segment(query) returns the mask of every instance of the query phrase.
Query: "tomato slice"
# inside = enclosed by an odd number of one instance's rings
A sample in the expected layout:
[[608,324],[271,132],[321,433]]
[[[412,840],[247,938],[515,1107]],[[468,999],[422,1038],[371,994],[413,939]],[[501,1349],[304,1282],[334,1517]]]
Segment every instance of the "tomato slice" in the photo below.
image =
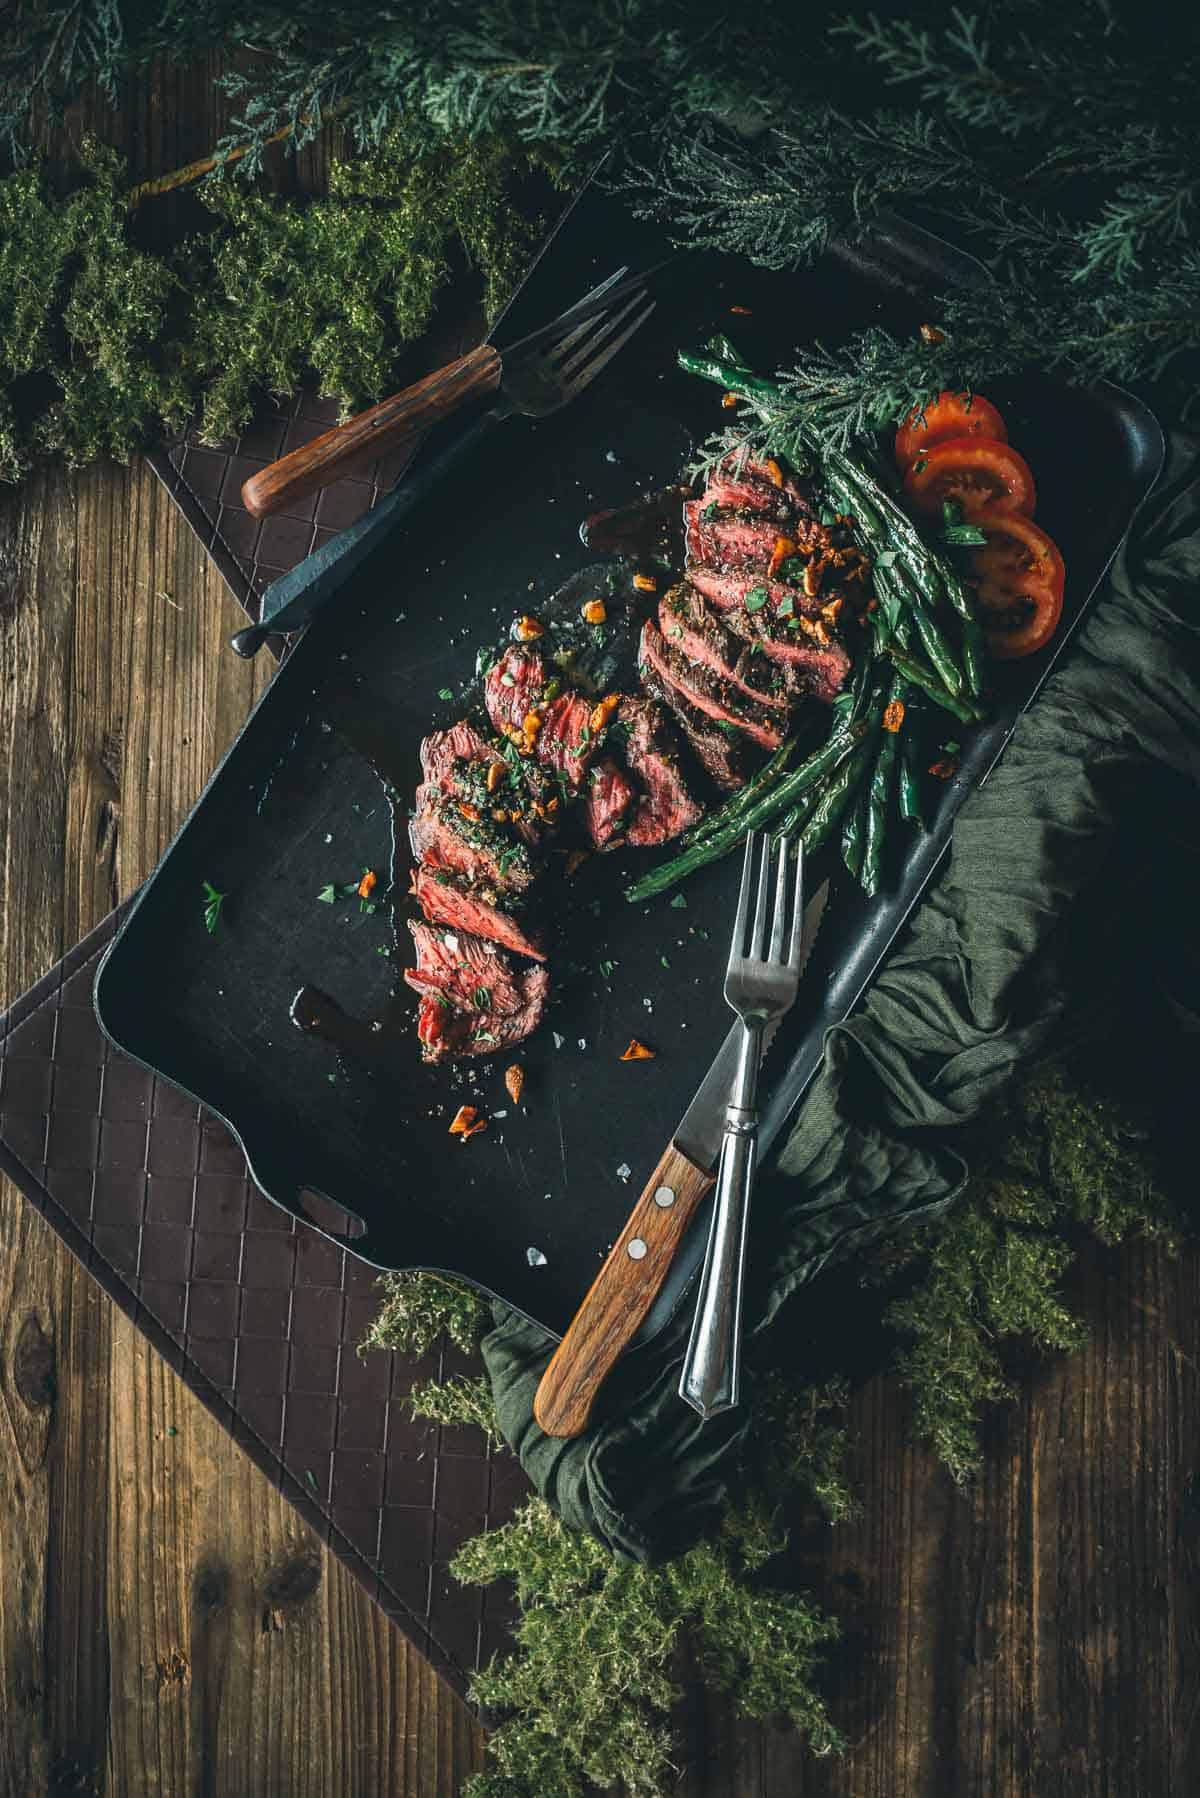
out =
[[995,659],[1016,659],[1043,647],[1056,631],[1062,614],[1065,573],[1064,559],[1053,540],[1028,518],[1018,513],[984,510],[973,519],[988,539],[986,544],[970,551],[971,578],[982,617],[989,651]]
[[946,390],[924,408],[924,423],[920,409],[915,409],[898,429],[894,449],[896,462],[902,472],[907,471],[919,452],[947,439],[965,436],[983,436],[993,441],[1007,442],[1008,434],[1004,419],[996,407],[982,395]]
[[974,521],[983,508],[1032,514],[1035,508],[1036,495],[1032,472],[1022,456],[1007,443],[981,437],[965,436],[946,440],[919,454],[905,476],[905,489],[916,509],[928,515],[938,516],[947,499],[961,506],[965,520]]

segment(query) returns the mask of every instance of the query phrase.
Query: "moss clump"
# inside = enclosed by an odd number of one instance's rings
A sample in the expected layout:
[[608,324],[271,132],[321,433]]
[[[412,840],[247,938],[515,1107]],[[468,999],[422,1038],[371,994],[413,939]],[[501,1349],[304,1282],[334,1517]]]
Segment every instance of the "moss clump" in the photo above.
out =
[[670,1789],[673,1773],[671,1711],[680,1694],[671,1669],[685,1639],[710,1684],[732,1695],[745,1716],[786,1716],[820,1753],[842,1747],[816,1682],[823,1650],[837,1634],[837,1624],[807,1597],[768,1585],[766,1571],[788,1542],[787,1519],[822,1492],[834,1503],[833,1517],[847,1515],[852,1503],[838,1468],[845,1443],[839,1417],[845,1394],[838,1388],[797,1393],[773,1382],[756,1395],[742,1502],[728,1508],[717,1535],[658,1568],[618,1562],[599,1542],[569,1530],[541,1499],[529,1500],[509,1525],[466,1543],[451,1565],[458,1579],[482,1585],[504,1577],[514,1581],[521,1610],[513,1651],[476,1676],[472,1697],[505,1719],[490,1740],[491,1769],[467,1784],[463,1798],[578,1798],[590,1784],[647,1798]]
[[381,1308],[359,1349],[361,1354],[372,1348],[393,1349],[416,1355],[425,1353],[443,1332],[464,1353],[476,1347],[490,1320],[489,1304],[478,1292],[462,1283],[439,1274],[402,1272],[385,1274],[379,1283],[384,1295]]
[[465,260],[477,271],[485,310],[493,314],[524,270],[540,229],[518,201],[532,161],[496,137],[463,144],[430,141],[396,126],[360,158],[333,162],[327,197],[297,203],[230,180],[211,180],[198,189],[213,225],[163,257],[137,246],[121,158],[90,139],[81,146],[78,185],[64,199],[53,193],[44,173],[31,166],[0,181],[0,383],[0,478],[18,479],[38,453],[51,454],[76,467],[106,456],[124,460],[137,447],[195,421],[205,442],[218,443],[243,430],[263,394],[285,396],[312,381],[347,414],[396,385],[398,355],[430,325],[436,299],[456,263]]
[[483,1429],[492,1441],[499,1441],[499,1435],[491,1386],[487,1378],[482,1375],[474,1378],[458,1378],[442,1381],[432,1381],[412,1389],[409,1394],[409,1403],[415,1416],[450,1425],[469,1425]]
[[1088,1332],[1063,1298],[1062,1282],[1088,1235],[1110,1245],[1134,1233],[1174,1242],[1173,1211],[1157,1183],[1147,1144],[1129,1110],[1089,1079],[1056,1060],[1020,1079],[978,1144],[975,1173],[963,1203],[945,1219],[891,1247],[885,1263],[889,1275],[904,1269],[915,1283],[887,1307],[886,1320],[906,1340],[896,1362],[912,1394],[916,1428],[960,1483],[971,1477],[980,1463],[979,1431],[986,1408],[1013,1395],[1004,1357],[1015,1349],[1068,1353],[1080,1347]]

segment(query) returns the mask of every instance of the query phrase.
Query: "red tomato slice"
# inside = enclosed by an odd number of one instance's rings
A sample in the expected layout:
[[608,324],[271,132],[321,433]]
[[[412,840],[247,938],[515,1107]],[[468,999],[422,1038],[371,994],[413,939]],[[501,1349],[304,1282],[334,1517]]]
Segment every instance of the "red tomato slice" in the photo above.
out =
[[966,520],[974,521],[982,509],[1030,514],[1035,510],[1036,495],[1032,472],[1022,456],[1007,443],[981,437],[964,436],[947,440],[918,455],[905,476],[905,489],[916,509],[928,515],[940,515],[944,500],[958,503]]
[[970,552],[971,577],[982,616],[989,651],[995,659],[1015,659],[1040,649],[1055,633],[1062,615],[1065,574],[1063,559],[1054,541],[1029,519],[1018,513],[984,511],[973,520],[985,533],[988,543]]
[[1007,442],[1008,435],[1004,419],[995,406],[981,395],[947,390],[939,394],[937,400],[925,406],[923,424],[920,409],[914,410],[899,428],[894,445],[896,462],[902,473],[908,469],[920,451],[945,440],[965,436],[983,436],[993,441]]

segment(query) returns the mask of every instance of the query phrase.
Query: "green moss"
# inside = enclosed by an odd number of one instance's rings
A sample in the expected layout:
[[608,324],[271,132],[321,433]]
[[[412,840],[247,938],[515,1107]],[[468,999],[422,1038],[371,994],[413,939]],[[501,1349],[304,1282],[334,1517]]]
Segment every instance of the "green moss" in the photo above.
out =
[[[680,1695],[673,1668],[685,1641],[710,1685],[731,1695],[745,1716],[787,1718],[819,1753],[842,1747],[817,1683],[823,1653],[838,1625],[805,1595],[774,1588],[766,1579],[771,1561],[788,1543],[786,1518],[821,1491],[830,1491],[837,1516],[850,1510],[849,1493],[833,1467],[845,1443],[838,1417],[843,1392],[795,1392],[773,1382],[757,1395],[743,1498],[728,1509],[716,1536],[659,1568],[619,1562],[594,1539],[571,1532],[540,1498],[527,1501],[510,1524],[466,1543],[451,1565],[456,1578],[476,1585],[512,1579],[521,1608],[512,1652],[495,1661],[473,1681],[472,1697],[504,1719],[489,1742],[491,1768],[466,1786],[463,1798],[575,1798],[592,1785],[649,1797],[669,1791],[673,1782],[671,1712]],[[775,1434],[782,1421],[790,1426],[785,1444]]]
[[384,1295],[382,1306],[360,1349],[360,1353],[372,1348],[394,1349],[411,1354],[424,1354],[444,1331],[457,1347],[467,1352],[476,1346],[491,1319],[488,1303],[472,1288],[442,1275],[427,1273],[389,1273],[378,1282]]
[[889,1304],[885,1318],[904,1340],[896,1366],[912,1393],[915,1427],[961,1483],[980,1465],[979,1431],[986,1410],[1013,1393],[1005,1359],[1015,1351],[1074,1352],[1086,1338],[1086,1324],[1073,1314],[1062,1293],[1063,1280],[1089,1235],[1108,1245],[1136,1233],[1175,1242],[1171,1207],[1156,1182],[1149,1151],[1130,1110],[1077,1070],[1055,1060],[1019,1080],[994,1119],[975,1134],[975,1172],[965,1201],[946,1219],[891,1246],[883,1263],[890,1277],[905,1270],[911,1287]]
[[[205,442],[218,443],[244,429],[264,394],[288,396],[309,382],[339,401],[343,416],[396,387],[401,350],[428,329],[440,290],[457,263],[468,261],[478,274],[485,311],[493,314],[521,275],[540,229],[517,202],[531,160],[495,137],[461,145],[416,140],[395,126],[368,155],[332,164],[328,196],[301,204],[228,180],[210,180],[198,191],[214,222],[166,257],[136,247],[121,159],[89,139],[81,148],[78,186],[65,199],[53,195],[43,174],[31,167],[0,181],[0,375],[9,386],[0,423],[0,477],[15,479],[35,453],[49,453],[75,467],[104,456],[126,459],[132,450],[195,419]],[[14,386],[31,374],[59,394],[47,404]]]
[[494,1441],[499,1439],[490,1381],[483,1375],[473,1378],[456,1378],[443,1381],[434,1381],[413,1388],[407,1396],[414,1415],[448,1425],[470,1425],[483,1429]]

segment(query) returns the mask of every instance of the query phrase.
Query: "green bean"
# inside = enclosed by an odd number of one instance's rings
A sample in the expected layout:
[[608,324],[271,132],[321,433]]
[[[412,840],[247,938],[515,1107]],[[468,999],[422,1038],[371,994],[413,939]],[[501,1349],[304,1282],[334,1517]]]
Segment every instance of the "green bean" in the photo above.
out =
[[860,879],[865,843],[865,829],[868,791],[865,786],[846,815],[842,829],[841,848],[842,860],[847,869],[856,880]]
[[926,666],[910,655],[902,653],[892,646],[887,651],[899,673],[908,681],[919,687],[940,706],[951,713],[965,723],[973,723],[979,721],[981,714],[973,702],[962,699],[946,690]]
[[[882,880],[882,861],[890,804],[895,783],[899,730],[888,729],[885,723],[866,795],[867,804],[863,834],[863,849],[860,884],[868,897],[873,897],[879,890]],[[905,686],[903,678],[896,675],[888,694],[888,707],[901,701]]]
[[981,699],[987,691],[987,656],[983,630],[978,618],[973,614],[962,617],[962,663],[969,693],[972,698]]
[[913,708],[910,701],[906,706],[906,714],[901,738],[898,792],[898,805],[901,818],[915,823],[922,829],[924,824],[921,799],[921,763],[918,731],[914,726]]
[[827,781],[803,826],[802,836],[806,853],[813,853],[828,841],[841,818],[871,762],[873,742],[867,741],[859,745],[853,754]]

